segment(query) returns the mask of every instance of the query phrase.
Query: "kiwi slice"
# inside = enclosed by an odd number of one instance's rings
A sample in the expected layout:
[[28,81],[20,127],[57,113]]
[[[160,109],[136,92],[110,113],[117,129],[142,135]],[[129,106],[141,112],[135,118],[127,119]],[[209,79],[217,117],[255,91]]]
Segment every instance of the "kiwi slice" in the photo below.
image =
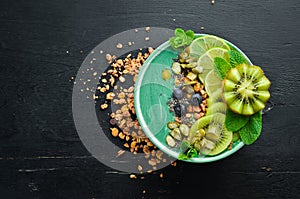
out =
[[209,96],[207,103],[208,108],[209,107],[213,105],[214,103],[221,102],[222,100],[222,88],[219,88],[210,95]]
[[192,142],[197,136],[197,140],[199,140],[200,132],[199,134],[200,129],[204,129],[206,133],[204,139],[203,137],[201,141],[200,144],[201,145],[200,149],[199,149],[202,154],[209,155],[216,155],[220,153],[226,149],[230,143],[232,139],[232,132],[228,131],[225,126],[224,124],[225,120],[225,115],[221,113],[216,113],[214,114],[205,116],[196,121],[192,126],[190,130],[190,134],[189,135],[188,140]]
[[240,64],[228,72],[222,84],[223,86],[223,97],[227,104],[230,110],[236,113],[244,115],[251,115],[263,109],[266,103],[270,97],[269,88],[271,83],[264,75],[263,70],[258,66],[254,66],[246,64]]
[[214,103],[210,106],[208,107],[206,111],[206,115],[211,115],[215,113],[219,113],[226,114],[227,107],[226,103],[222,102],[217,102],[215,103]]

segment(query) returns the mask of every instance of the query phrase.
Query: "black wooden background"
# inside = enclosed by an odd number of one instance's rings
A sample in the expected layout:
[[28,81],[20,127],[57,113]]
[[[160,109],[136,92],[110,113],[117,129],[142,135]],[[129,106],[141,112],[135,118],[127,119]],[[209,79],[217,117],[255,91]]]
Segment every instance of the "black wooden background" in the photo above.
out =
[[[0,5],[0,180],[0,198],[175,198],[191,196],[201,198],[300,198],[300,108],[299,104],[300,98],[300,51],[300,1],[286,0],[254,0],[250,1],[230,0],[215,0],[215,5],[211,5],[210,0],[191,0],[187,1],[173,0],[105,0],[96,1],[88,0],[53,0],[43,1],[1,0]],[[219,35],[239,46],[250,58],[254,63],[262,67],[272,83],[271,90],[271,99],[275,104],[274,108],[263,117],[263,133],[255,144],[243,148],[232,156],[214,163],[204,164],[190,164],[179,161],[176,167],[169,166],[153,174],[146,175],[144,179],[130,179],[128,174],[120,174],[102,164],[90,155],[81,142],[76,132],[72,116],[72,83],[69,78],[75,75],[86,55],[98,44],[114,34],[130,29],[145,26],[192,29],[196,32]],[[163,173],[164,177],[160,178],[159,173]]]

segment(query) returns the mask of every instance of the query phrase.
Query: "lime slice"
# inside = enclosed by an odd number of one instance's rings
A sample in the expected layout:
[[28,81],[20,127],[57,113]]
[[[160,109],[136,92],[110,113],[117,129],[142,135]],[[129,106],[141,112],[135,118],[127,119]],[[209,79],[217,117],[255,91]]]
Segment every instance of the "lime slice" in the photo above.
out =
[[200,37],[194,40],[190,45],[190,56],[194,58],[198,58],[202,55],[207,51],[212,48],[217,47],[223,48],[229,50],[230,48],[223,39],[215,36],[209,35],[205,35],[207,36]]
[[216,57],[220,57],[226,60],[226,61],[230,61],[229,60],[228,50],[222,48],[218,48],[212,48],[205,53],[199,58],[197,62],[197,66],[203,69],[203,72],[198,75],[199,79],[205,84],[205,79],[207,75],[214,67],[214,58]]
[[213,95],[211,94],[213,93],[218,89],[222,87],[222,81],[217,75],[215,71],[216,70],[211,70],[207,75],[205,79],[205,88],[208,95],[209,96]]

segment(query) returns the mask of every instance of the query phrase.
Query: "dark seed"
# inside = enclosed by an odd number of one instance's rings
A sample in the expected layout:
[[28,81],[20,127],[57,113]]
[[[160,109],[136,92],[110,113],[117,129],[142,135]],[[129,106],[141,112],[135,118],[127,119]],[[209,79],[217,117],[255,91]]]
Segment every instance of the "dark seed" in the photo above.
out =
[[178,88],[175,88],[173,91],[173,98],[180,100],[181,99],[184,97],[184,91],[183,93],[182,89]]
[[186,106],[182,104],[176,104],[175,106],[174,104],[173,110],[174,108],[174,112],[176,116],[180,117],[186,113]]
[[202,101],[202,96],[198,93],[194,93],[196,94],[193,94],[190,100],[191,105],[196,106],[194,105],[199,105]]

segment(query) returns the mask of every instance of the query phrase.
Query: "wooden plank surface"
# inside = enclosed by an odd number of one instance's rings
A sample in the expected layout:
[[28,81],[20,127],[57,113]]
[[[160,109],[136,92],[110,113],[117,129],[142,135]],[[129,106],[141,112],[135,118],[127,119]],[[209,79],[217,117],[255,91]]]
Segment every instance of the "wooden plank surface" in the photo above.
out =
[[[1,0],[0,5],[0,111],[0,198],[173,198],[186,197],[194,194],[198,197],[225,198],[300,198],[300,136],[299,132],[300,110],[300,68],[300,39],[300,2],[291,0],[261,1],[215,0],[215,5],[211,5],[210,1],[192,1],[166,0],[138,1],[134,0],[122,1],[95,1],[89,0],[15,1]],[[90,155],[81,142],[76,132],[72,116],[72,84],[70,80],[76,73],[85,57],[94,47],[107,38],[122,31],[143,26],[192,29],[196,32],[214,34],[225,38],[240,47],[254,63],[262,67],[272,83],[271,90],[271,101],[275,104],[274,108],[263,117],[263,131],[259,140],[254,144],[243,148],[232,156],[218,162],[200,165],[178,162],[176,167],[170,166],[150,175],[146,175],[144,179],[130,179],[128,174],[120,173],[103,165]],[[164,177],[160,178],[160,172]]]

